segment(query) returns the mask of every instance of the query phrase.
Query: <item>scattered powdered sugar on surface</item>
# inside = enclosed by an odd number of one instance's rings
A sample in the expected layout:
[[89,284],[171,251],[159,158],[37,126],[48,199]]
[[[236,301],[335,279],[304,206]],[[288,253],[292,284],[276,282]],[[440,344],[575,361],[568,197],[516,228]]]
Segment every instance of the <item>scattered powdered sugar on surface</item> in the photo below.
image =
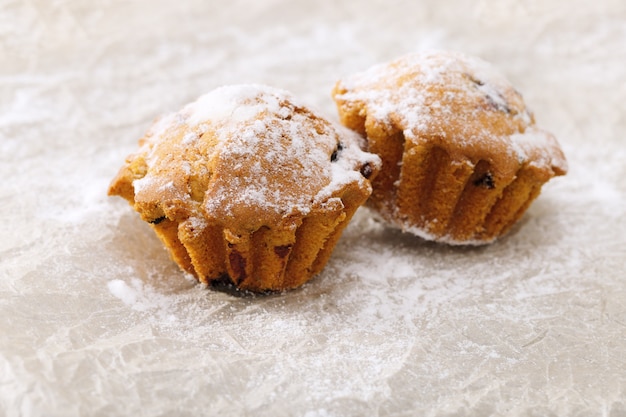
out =
[[129,306],[134,310],[141,311],[152,311],[156,310],[165,311],[171,306],[171,300],[153,288],[145,285],[138,279],[132,279],[130,285],[120,279],[108,281],[107,286],[112,295],[119,299],[125,304]]

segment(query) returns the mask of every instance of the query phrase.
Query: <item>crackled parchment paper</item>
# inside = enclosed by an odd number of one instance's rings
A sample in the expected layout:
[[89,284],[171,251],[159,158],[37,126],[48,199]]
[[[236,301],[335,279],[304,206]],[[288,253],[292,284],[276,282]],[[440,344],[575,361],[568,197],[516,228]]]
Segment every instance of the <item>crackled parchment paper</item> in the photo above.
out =
[[[626,4],[622,0],[386,1],[152,1],[6,0],[0,3],[0,179],[0,416],[170,415],[365,416],[480,416],[491,415],[626,416]],[[121,199],[106,198],[107,185],[153,119],[222,84],[257,82],[288,89],[331,118],[337,118],[329,92],[337,78],[408,52],[428,48],[454,49],[483,57],[501,69],[524,96],[542,126],[556,133],[570,162],[569,175],[552,180],[511,235],[488,247],[464,249],[435,245],[381,227],[366,210],[360,210],[323,273],[300,290],[274,296],[242,298],[200,287],[178,270],[151,231]]]

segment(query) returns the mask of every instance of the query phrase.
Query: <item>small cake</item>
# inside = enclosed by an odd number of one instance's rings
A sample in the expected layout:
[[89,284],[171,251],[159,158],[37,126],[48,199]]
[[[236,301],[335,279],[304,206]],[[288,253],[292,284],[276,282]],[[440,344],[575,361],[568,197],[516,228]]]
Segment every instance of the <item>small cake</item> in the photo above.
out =
[[370,180],[379,172],[380,158],[361,150],[362,138],[340,125],[334,125],[302,105],[285,91],[258,85],[220,87],[175,113],[158,120],[140,141],[138,152],[129,156],[110,186],[109,194],[124,197],[154,230],[169,250],[174,261],[184,270],[206,283],[230,281],[238,288],[256,292],[289,289],[300,286],[322,270],[343,230],[352,216],[371,194]]
[[526,106],[521,96],[499,72],[482,60],[453,52],[434,51],[407,55],[388,63],[379,65],[339,81],[332,92],[342,123],[367,138],[367,150],[380,156],[383,164],[381,172],[373,181],[373,194],[367,203],[389,224],[426,239],[455,244],[481,244],[490,242],[507,232],[523,214],[540,192],[542,185],[554,176],[566,174],[567,168],[566,159],[555,138],[549,133],[537,127],[532,113]]

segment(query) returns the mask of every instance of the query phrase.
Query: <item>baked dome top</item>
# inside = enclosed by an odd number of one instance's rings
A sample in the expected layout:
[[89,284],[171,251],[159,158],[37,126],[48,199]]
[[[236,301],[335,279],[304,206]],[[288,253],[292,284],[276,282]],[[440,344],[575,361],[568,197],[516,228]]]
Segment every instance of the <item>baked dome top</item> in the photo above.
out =
[[370,189],[368,178],[381,165],[378,157],[362,151],[359,145],[360,137],[347,129],[329,122],[297,102],[287,91],[260,85],[237,85],[221,87],[201,97],[178,112],[166,116],[157,121],[140,141],[140,150],[130,157],[113,184],[113,192],[130,200],[146,221],[155,222],[164,217],[174,220],[196,218],[198,222],[215,218],[237,231],[254,230],[263,225],[278,225],[294,216],[301,216],[328,203],[340,189],[349,184],[357,183],[359,187]]
[[[528,163],[560,175],[567,171],[567,162],[557,142],[551,134],[536,127],[533,114],[526,106],[521,95],[500,72],[490,64],[480,59],[452,51],[429,51],[405,55],[388,63],[380,64],[339,81],[332,92],[344,120],[350,115],[353,121],[355,113],[362,118],[362,124],[373,123],[386,126],[390,131],[399,130],[410,144],[428,140],[435,146],[442,146],[450,152],[459,152],[473,159],[503,160],[508,159],[512,165]],[[364,126],[349,126],[363,132]]]

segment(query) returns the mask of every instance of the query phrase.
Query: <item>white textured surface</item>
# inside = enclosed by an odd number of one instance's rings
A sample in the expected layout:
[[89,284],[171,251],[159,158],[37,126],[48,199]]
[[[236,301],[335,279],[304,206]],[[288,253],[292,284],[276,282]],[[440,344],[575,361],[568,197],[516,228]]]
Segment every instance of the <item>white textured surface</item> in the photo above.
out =
[[[210,3],[199,1],[3,1],[0,5],[0,213],[2,220],[0,264],[0,416],[157,415],[446,416],[626,416],[626,117],[626,4],[621,0],[570,1],[548,0],[377,2],[319,0]],[[105,197],[107,184],[155,116],[175,110],[201,94],[225,83],[259,82],[287,89],[335,118],[329,91],[337,78],[425,46],[455,49],[483,57],[501,69],[522,93],[542,125],[556,133],[569,159],[570,173],[549,183],[512,235],[489,247],[464,249],[432,245],[381,228],[362,210],[345,234],[325,272],[302,289],[281,296],[239,298],[198,287],[179,272],[151,232],[122,200]]]

